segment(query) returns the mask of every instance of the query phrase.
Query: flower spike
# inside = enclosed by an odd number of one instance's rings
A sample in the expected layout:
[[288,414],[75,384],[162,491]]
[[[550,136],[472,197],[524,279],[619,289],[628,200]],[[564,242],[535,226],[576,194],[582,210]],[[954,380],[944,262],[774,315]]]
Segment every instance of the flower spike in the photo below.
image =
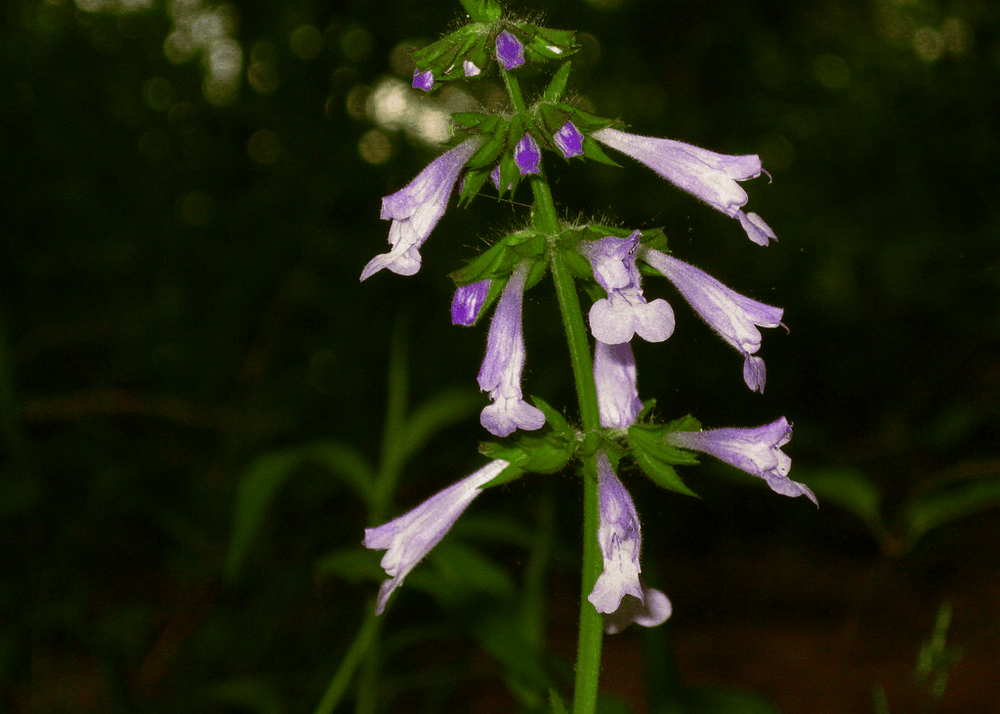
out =
[[728,343],[744,355],[744,379],[749,389],[763,393],[766,375],[764,360],[755,354],[761,346],[762,336],[757,327],[773,327],[782,326],[783,309],[758,302],[737,293],[701,270],[654,249],[641,248],[640,257],[670,280],[696,312]]
[[489,391],[493,403],[483,409],[480,416],[481,425],[497,437],[506,437],[518,428],[526,430],[537,430],[545,424],[545,417],[542,411],[524,401],[521,386],[521,380],[525,359],[525,350],[522,326],[522,309],[523,293],[529,265],[524,260],[512,273],[494,312],[487,339],[487,350],[477,379],[482,391]]
[[363,544],[370,549],[387,551],[381,562],[382,567],[390,577],[382,583],[378,596],[376,614],[381,616],[393,591],[401,585],[408,574],[442,539],[458,518],[481,491],[482,487],[498,475],[509,465],[507,461],[496,459],[464,479],[439,492],[410,511],[378,527],[366,529]]
[[597,455],[597,467],[599,479],[599,503],[600,517],[598,529],[598,538],[604,562],[603,570],[588,598],[598,612],[605,616],[605,631],[609,634],[620,632],[633,623],[648,627],[660,625],[671,615],[671,604],[662,592],[645,587],[639,576],[641,569],[639,560],[641,547],[640,523],[632,498],[615,474],[605,453],[601,450]]
[[361,274],[361,282],[385,268],[400,275],[412,275],[419,271],[421,260],[419,250],[445,211],[448,200],[462,169],[482,143],[483,139],[479,137],[472,137],[441,155],[427,166],[412,182],[399,191],[383,198],[381,216],[383,220],[392,220],[388,240],[392,247],[389,253],[378,255],[367,264]]
[[791,497],[805,495],[818,506],[818,502],[813,492],[806,486],[788,478],[792,460],[780,449],[791,439],[792,427],[784,416],[770,424],[755,428],[725,428],[694,432],[670,432],[663,438],[669,443],[678,447],[703,452],[746,472],[763,479],[774,492]]
[[665,301],[659,298],[647,304],[642,292],[639,273],[635,263],[635,254],[641,232],[635,231],[628,239],[610,236],[600,240],[581,244],[581,252],[589,259],[596,281],[608,293],[608,298],[596,301],[591,308],[589,318],[592,333],[597,340],[609,344],[619,344],[630,341],[634,333],[650,342],[662,342],[672,334],[675,322],[672,307]]
[[748,199],[747,194],[736,182],[758,177],[762,171],[761,159],[756,155],[723,155],[673,140],[635,135],[610,128],[605,128],[595,132],[591,136],[602,143],[627,155],[646,165],[667,180],[729,216],[738,219],[752,241],[763,246],[777,238],[770,227],[755,213],[745,214],[742,209]]

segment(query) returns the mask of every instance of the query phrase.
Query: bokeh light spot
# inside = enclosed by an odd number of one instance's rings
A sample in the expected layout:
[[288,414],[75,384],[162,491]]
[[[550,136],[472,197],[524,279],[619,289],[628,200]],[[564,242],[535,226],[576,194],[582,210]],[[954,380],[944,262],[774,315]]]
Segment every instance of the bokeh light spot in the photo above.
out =
[[383,130],[377,128],[373,128],[363,134],[359,141],[358,146],[359,154],[364,161],[373,165],[381,165],[387,162],[392,155],[393,151],[392,142]]
[[917,30],[913,36],[913,48],[919,58],[926,62],[931,62],[940,58],[944,51],[945,47],[944,39],[939,31],[929,27],[925,27]]
[[363,27],[359,25],[352,25],[343,32],[340,42],[340,48],[343,55],[349,62],[359,63],[365,60],[370,53],[373,47],[373,40],[369,32]]
[[312,59],[319,55],[322,49],[322,36],[319,30],[315,27],[311,25],[302,25],[295,29],[290,36],[290,49],[293,54],[301,59]]
[[147,106],[155,111],[162,112],[170,108],[174,99],[174,95],[171,83],[168,79],[161,77],[155,77],[146,81],[143,86],[143,96]]
[[215,204],[211,197],[203,192],[191,192],[180,195],[176,205],[177,217],[181,222],[194,227],[202,227],[211,223],[215,213]]
[[280,138],[274,132],[264,129],[262,129],[253,134],[249,140],[247,146],[247,152],[251,159],[257,163],[267,165],[276,162],[280,156],[282,148]]
[[813,70],[815,78],[823,87],[833,90],[843,89],[850,83],[851,75],[849,66],[841,57],[830,54],[819,55],[814,61]]

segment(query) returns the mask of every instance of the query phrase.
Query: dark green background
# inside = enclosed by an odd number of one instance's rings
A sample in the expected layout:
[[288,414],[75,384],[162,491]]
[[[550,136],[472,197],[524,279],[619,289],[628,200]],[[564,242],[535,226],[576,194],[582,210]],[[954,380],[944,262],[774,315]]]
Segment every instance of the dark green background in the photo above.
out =
[[[322,468],[303,467],[283,487],[239,584],[221,585],[236,487],[248,463],[266,453],[319,438],[343,440],[374,459],[381,441],[391,335],[404,335],[414,403],[450,387],[473,391],[486,331],[449,326],[450,272],[489,238],[524,221],[525,207],[486,196],[446,215],[424,249],[424,269],[411,279],[382,273],[359,285],[363,264],[386,246],[379,198],[406,184],[435,153],[400,131],[385,131],[393,152],[383,166],[364,163],[357,146],[376,124],[349,107],[388,74],[393,48],[429,42],[458,18],[458,6],[443,2],[233,2],[234,37],[244,49],[244,69],[235,101],[216,107],[202,93],[202,60],[172,64],[163,52],[173,21],[165,3],[129,12],[67,0],[10,0],[0,10],[0,162],[3,478],[0,601],[0,711],[311,712],[377,584],[313,576],[318,557],[360,542],[366,514],[350,493]],[[779,499],[707,464],[684,475],[703,500],[686,500],[626,475],[644,520],[646,572],[676,605],[671,624],[682,678],[754,689],[792,712],[870,712],[870,687],[882,683],[905,712],[913,661],[942,598],[955,603],[954,641],[965,650],[941,711],[988,712],[1000,693],[987,674],[1000,649],[1000,530],[992,501],[903,548],[898,513],[922,492],[999,478],[1000,318],[998,307],[1000,44],[995,4],[985,1],[664,2],[627,0],[604,7],[560,0],[518,3],[513,10],[586,35],[570,85],[602,115],[622,117],[634,132],[675,138],[726,153],[759,153],[771,175],[744,186],[781,241],[764,249],[750,243],[736,225],[623,157],[621,170],[545,158],[557,202],[567,211],[635,227],[664,226],[674,252],[756,299],[785,307],[789,332],[769,330],[762,350],[770,373],[765,395],[750,394],[740,379],[741,358],[707,330],[667,286],[649,281],[646,295],[672,299],[679,325],[667,344],[637,346],[640,388],[667,419],[692,411],[707,426],[757,425],[785,415],[795,423],[793,479],[858,473],[883,492],[888,532],[876,533],[840,507]],[[549,288],[527,294],[527,391],[573,413],[572,381]],[[402,510],[477,467],[476,442],[484,436],[473,411],[410,465],[395,503]],[[554,648],[571,658],[577,490],[567,475],[558,522],[568,554],[552,584]],[[608,644],[605,683],[614,691],[631,691],[639,660],[617,675],[639,637],[631,632]],[[482,498],[481,511],[529,512],[540,489],[537,476]],[[402,589],[387,628],[442,617],[423,595]],[[274,91],[258,92],[245,79],[252,48],[270,46]],[[308,59],[294,53],[289,39],[303,25],[318,29],[321,45]],[[436,654],[447,665],[473,646],[460,637]],[[453,710],[486,711],[466,692],[447,704]],[[271,139],[264,163],[250,139]],[[403,657],[391,672],[403,680],[412,661]],[[482,656],[485,682],[498,678]]]

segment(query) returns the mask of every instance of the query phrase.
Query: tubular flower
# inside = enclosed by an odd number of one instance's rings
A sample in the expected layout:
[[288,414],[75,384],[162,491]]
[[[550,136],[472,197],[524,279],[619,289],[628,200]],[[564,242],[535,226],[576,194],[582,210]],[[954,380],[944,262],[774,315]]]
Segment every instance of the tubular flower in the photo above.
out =
[[581,244],[581,251],[590,262],[595,279],[608,294],[608,298],[596,301],[590,309],[589,318],[592,333],[597,340],[609,344],[619,344],[630,341],[634,333],[650,342],[662,342],[672,334],[675,324],[673,310],[666,301],[659,299],[647,304],[642,292],[639,273],[635,263],[635,252],[639,242],[640,231],[636,231],[628,238],[607,237],[600,240]]
[[664,439],[675,446],[705,453],[746,472],[763,479],[774,492],[791,497],[805,495],[818,506],[818,502],[813,492],[806,485],[790,480],[787,475],[791,466],[791,459],[780,448],[790,440],[792,429],[786,418],[782,417],[772,423],[754,428],[725,428],[694,432],[671,432]]
[[541,153],[537,143],[530,133],[525,133],[516,146],[514,152],[514,158],[522,176],[530,174],[540,174],[540,167]]
[[723,155],[673,140],[635,135],[606,127],[591,134],[594,139],[641,162],[672,183],[729,216],[738,219],[751,240],[759,245],[766,246],[770,240],[776,240],[775,232],[755,213],[745,214],[742,209],[748,199],[747,194],[736,182],[758,177],[763,169],[758,155]]
[[601,426],[608,428],[626,429],[636,422],[637,418],[643,407],[637,391],[637,371],[633,352],[629,342],[613,345],[609,345],[597,340],[594,357],[594,371]]
[[496,307],[488,334],[486,354],[478,376],[478,383],[483,391],[489,391],[493,403],[482,410],[480,418],[482,426],[495,436],[506,437],[516,429],[533,430],[541,428],[545,422],[544,414],[537,408],[525,403],[521,389],[521,380],[525,359],[525,350],[522,326],[522,300],[528,268],[527,262],[522,262],[513,272]]
[[762,336],[757,327],[773,327],[782,326],[783,309],[761,303],[736,293],[717,280],[701,270],[654,249],[641,248],[640,257],[670,280],[696,312],[728,343],[744,355],[744,379],[750,390],[763,393],[766,379],[766,370],[764,360],[755,354],[761,346]]
[[640,524],[632,499],[613,471],[606,454],[602,451],[597,454],[597,467],[599,479],[599,502],[600,518],[598,528],[598,538],[604,561],[603,571],[598,578],[588,599],[598,612],[605,616],[605,631],[610,634],[620,632],[633,623],[648,627],[659,625],[669,617],[671,610],[670,602],[662,592],[645,587],[639,576],[641,569],[639,561],[641,545]]
[[420,248],[444,213],[448,200],[462,169],[482,143],[483,139],[479,137],[472,137],[444,153],[432,162],[409,184],[399,191],[383,198],[381,216],[383,220],[392,220],[388,240],[392,247],[389,253],[377,255],[365,267],[361,275],[362,282],[384,268],[400,275],[412,275],[419,271],[421,263]]
[[498,62],[507,70],[511,70],[524,64],[524,48],[522,44],[513,34],[505,30],[500,32],[496,39],[496,54]]
[[439,492],[410,511],[378,527],[366,529],[363,544],[370,549],[387,551],[381,562],[382,567],[390,577],[382,583],[377,600],[376,614],[381,615],[391,594],[401,585],[408,574],[441,540],[458,518],[481,491],[482,487],[498,475],[509,463],[498,458],[462,480]]
[[584,136],[575,126],[571,121],[567,121],[553,136],[556,145],[565,158],[581,155],[584,153],[583,148],[583,142]]
[[475,323],[488,296],[491,280],[485,279],[466,285],[460,286],[456,290],[451,309],[452,315],[452,325],[458,325],[469,326]]

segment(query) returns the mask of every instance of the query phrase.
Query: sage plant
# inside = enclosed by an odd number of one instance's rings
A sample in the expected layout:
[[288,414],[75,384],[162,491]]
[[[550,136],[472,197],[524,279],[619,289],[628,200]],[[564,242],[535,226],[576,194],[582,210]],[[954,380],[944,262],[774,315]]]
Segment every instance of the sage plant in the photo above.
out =
[[[654,628],[671,616],[671,604],[666,593],[648,586],[641,576],[641,529],[637,506],[616,473],[626,460],[662,487],[692,495],[673,467],[694,464],[703,452],[761,479],[777,494],[817,499],[809,488],[788,478],[791,460],[781,449],[791,438],[791,425],[784,416],[762,427],[704,429],[690,414],[663,423],[639,395],[632,339],[664,343],[675,333],[674,309],[665,299],[646,300],[642,281],[666,278],[713,331],[744,356],[743,380],[752,391],[764,392],[765,374],[760,329],[782,326],[783,310],[742,296],[705,272],[670,255],[663,229],[641,229],[560,219],[546,176],[546,163],[559,160],[581,168],[588,160],[618,165],[604,152],[606,148],[640,161],[676,187],[738,221],[752,242],[764,247],[777,237],[760,215],[743,211],[749,197],[741,184],[764,171],[757,155],[728,156],[669,139],[640,136],[624,131],[622,121],[589,113],[566,98],[572,55],[578,49],[573,32],[546,28],[513,18],[492,0],[462,0],[469,22],[414,54],[413,88],[427,92],[451,81],[475,80],[499,74],[507,90],[510,106],[500,113],[468,112],[454,114],[452,147],[435,159],[408,185],[383,199],[381,217],[389,221],[389,252],[374,257],[362,270],[362,282],[384,269],[406,277],[421,269],[420,252],[457,192],[459,204],[468,204],[483,190],[507,194],[528,188],[532,203],[523,223],[450,275],[457,287],[451,311],[454,324],[476,326],[493,306],[478,383],[490,400],[479,417],[483,428],[497,439],[479,447],[489,463],[395,519],[365,531],[364,546],[386,552],[381,564],[388,575],[378,595],[377,612],[382,614],[391,596],[482,490],[532,473],[551,474],[571,465],[580,473],[584,507],[583,564],[574,712],[595,711],[602,637],[635,625]],[[554,284],[578,398],[579,422],[572,424],[542,400],[523,396],[523,369],[531,353],[522,333],[523,295],[547,276]],[[523,95],[518,76],[526,66],[550,72],[550,79],[535,97]],[[592,298],[585,318],[577,287]]]

